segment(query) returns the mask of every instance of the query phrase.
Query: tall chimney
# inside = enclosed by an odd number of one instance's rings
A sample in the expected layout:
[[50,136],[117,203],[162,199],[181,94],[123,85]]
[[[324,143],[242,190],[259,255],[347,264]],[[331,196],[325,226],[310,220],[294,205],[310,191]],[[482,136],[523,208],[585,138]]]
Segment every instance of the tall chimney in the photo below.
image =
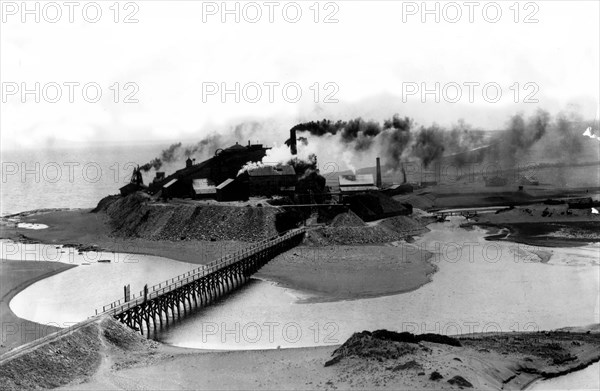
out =
[[290,131],[290,144],[289,144],[292,156],[297,154],[297,141],[296,132],[294,128],[291,128]]
[[379,188],[383,187],[382,186],[381,168],[380,165],[380,159],[378,156],[376,159],[376,186]]

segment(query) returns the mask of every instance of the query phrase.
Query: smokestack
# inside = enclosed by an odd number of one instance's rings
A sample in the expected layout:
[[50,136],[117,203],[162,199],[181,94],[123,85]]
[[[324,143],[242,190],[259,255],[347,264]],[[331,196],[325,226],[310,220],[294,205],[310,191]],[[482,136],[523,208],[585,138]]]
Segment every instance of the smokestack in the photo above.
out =
[[296,130],[293,128],[291,128],[290,131],[290,140],[289,138],[290,143],[289,144],[292,156],[297,154],[297,145]]
[[376,159],[376,186],[379,188],[383,187],[382,186],[381,168],[380,165],[380,159],[378,156]]

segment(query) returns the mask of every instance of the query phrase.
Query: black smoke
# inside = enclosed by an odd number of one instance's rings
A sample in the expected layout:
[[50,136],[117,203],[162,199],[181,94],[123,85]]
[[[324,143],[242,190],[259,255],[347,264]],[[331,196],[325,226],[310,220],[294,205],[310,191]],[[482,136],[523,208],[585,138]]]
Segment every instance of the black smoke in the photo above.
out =
[[179,142],[171,145],[160,153],[159,157],[155,158],[148,163],[147,163],[139,167],[141,170],[146,172],[152,169],[159,170],[163,165],[163,164],[172,162],[178,159],[177,154],[181,147],[183,143]]

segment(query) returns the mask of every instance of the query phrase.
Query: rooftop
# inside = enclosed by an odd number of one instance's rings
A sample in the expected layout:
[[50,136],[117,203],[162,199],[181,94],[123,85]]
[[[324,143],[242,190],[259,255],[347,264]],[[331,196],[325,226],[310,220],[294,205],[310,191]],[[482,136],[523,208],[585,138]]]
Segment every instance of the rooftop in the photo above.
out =
[[339,183],[340,187],[347,186],[374,186],[373,174],[360,174],[358,175],[339,175]]
[[262,176],[272,176],[297,175],[293,167],[289,165],[284,165],[282,166],[264,166],[252,169],[248,171],[248,175],[253,177]]

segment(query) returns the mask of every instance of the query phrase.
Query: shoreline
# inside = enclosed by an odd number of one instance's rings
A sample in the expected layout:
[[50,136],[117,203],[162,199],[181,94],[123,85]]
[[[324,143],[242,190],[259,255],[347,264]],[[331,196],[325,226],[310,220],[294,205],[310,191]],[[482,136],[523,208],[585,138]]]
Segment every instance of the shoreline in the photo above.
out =
[[[59,330],[59,328],[52,325],[47,325],[27,320],[16,316],[10,307],[10,301],[20,292],[37,282],[77,266],[57,262],[39,261],[25,261],[19,260],[15,261],[0,259],[0,317],[4,325],[11,324],[16,327],[9,333],[8,327],[2,327],[2,346],[0,346],[0,355],[26,343],[40,338],[46,335]],[[19,276],[24,272],[28,276]]]
[[[328,302],[388,296],[412,291],[430,282],[437,268],[431,261],[433,255],[426,252],[404,255],[401,248],[387,244],[359,244],[355,245],[301,245],[273,259],[257,273],[255,277],[313,296],[308,302]],[[195,264],[205,264],[247,246],[246,242],[224,241],[157,241],[138,238],[119,238],[111,235],[108,217],[100,213],[90,213],[90,209],[70,210],[39,210],[22,213],[22,222],[47,224],[48,229],[30,230],[23,228],[0,226],[0,238],[19,242],[69,246],[85,250],[127,253],[163,257],[177,261]],[[353,270],[369,270],[368,279],[357,278]],[[373,257],[373,250],[381,256]]]
[[[546,236],[534,237],[523,233],[516,229],[514,223],[486,223],[472,222],[461,225],[461,227],[467,229],[473,226],[477,226],[489,232],[485,239],[489,240],[511,242],[532,246],[551,247],[579,247],[596,243],[600,243],[600,239],[581,238],[573,237],[558,237]],[[526,223],[534,226],[542,223]],[[525,223],[519,223],[522,225]]]

